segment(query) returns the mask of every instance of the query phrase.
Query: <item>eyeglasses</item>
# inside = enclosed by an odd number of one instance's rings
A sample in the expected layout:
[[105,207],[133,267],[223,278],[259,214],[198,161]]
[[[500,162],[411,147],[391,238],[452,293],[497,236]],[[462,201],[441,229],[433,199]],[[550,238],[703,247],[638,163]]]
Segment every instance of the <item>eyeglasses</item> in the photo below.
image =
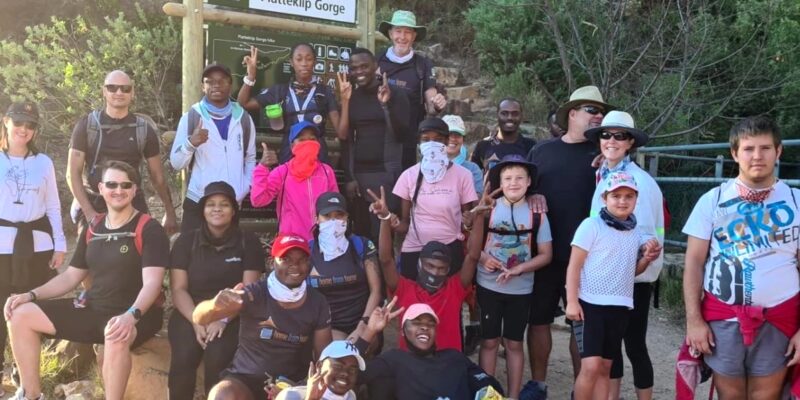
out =
[[623,141],[628,140],[632,138],[631,134],[627,132],[618,132],[614,133],[607,131],[603,131],[601,132],[600,133],[600,138],[605,140],[609,140],[613,137],[616,141]]
[[13,121],[13,125],[18,128],[23,126],[27,129],[31,130],[35,130],[38,129],[38,124],[34,122],[24,121]]
[[109,84],[105,85],[106,90],[111,93],[115,93],[119,90],[126,94],[131,93],[132,89],[133,89],[132,85],[124,85]]
[[578,108],[592,115],[603,114],[605,114],[605,111],[601,108],[596,106],[590,105],[579,106]]
[[130,189],[133,187],[134,183],[129,181],[123,182],[109,181],[107,181],[103,183],[106,188],[112,190],[116,189],[119,187],[126,190]]

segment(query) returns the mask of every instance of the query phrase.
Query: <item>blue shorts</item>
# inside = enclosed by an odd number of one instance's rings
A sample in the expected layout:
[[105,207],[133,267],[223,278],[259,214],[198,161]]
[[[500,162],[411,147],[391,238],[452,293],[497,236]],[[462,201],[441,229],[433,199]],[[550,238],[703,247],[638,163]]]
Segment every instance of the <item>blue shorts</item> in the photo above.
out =
[[734,321],[711,321],[709,325],[714,336],[715,346],[712,350],[712,354],[703,356],[706,364],[716,373],[732,377],[759,376],[769,376],[785,368],[788,359],[785,355],[790,339],[774,326],[766,322],[759,328],[753,343],[749,346],[745,346],[738,322]]

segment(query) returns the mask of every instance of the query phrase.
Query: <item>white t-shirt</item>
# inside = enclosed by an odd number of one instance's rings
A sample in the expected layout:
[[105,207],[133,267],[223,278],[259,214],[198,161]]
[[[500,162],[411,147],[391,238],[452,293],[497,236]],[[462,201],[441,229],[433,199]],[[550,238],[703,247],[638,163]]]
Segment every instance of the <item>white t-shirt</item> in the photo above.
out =
[[800,213],[795,202],[800,200],[800,191],[791,188],[782,182],[777,182],[773,191],[762,204],[751,204],[740,200],[734,179],[707,192],[699,199],[683,229],[684,234],[710,241],[710,251],[704,269],[704,289],[724,303],[737,305],[774,306],[792,297],[800,291],[800,281],[797,268],[798,245],[800,241]]
[[[277,395],[276,400],[303,400],[306,398],[307,390],[307,386],[297,386],[289,388],[283,390]],[[356,395],[351,389],[342,397],[336,397],[338,398],[342,398],[345,400],[356,400]],[[327,400],[332,397],[327,395],[330,393],[327,391],[323,395],[322,400]]]
[[579,298],[584,301],[596,305],[605,305],[624,306],[633,309],[633,296],[634,280],[639,249],[650,237],[644,234],[638,227],[627,231],[621,231],[608,226],[600,216],[586,218],[577,229],[571,244],[589,252],[581,271],[579,293]]
[[[501,261],[509,268],[528,261],[532,258],[531,248],[538,244],[552,241],[549,221],[546,214],[541,214],[541,219],[535,242],[531,243],[531,233],[525,233],[518,236],[513,234],[500,234],[489,232],[484,247],[484,251]],[[484,288],[500,293],[519,295],[533,293],[534,272],[528,272],[512,278],[502,285],[495,282],[501,271],[488,272],[480,263],[477,272],[477,284]],[[489,227],[500,230],[513,231],[511,213],[512,207],[505,198],[499,198],[490,217]],[[513,221],[516,225],[516,231],[522,231],[533,228],[533,214],[527,202],[523,200],[513,206],[514,216]]]
[[[30,155],[26,158],[10,156],[0,152],[0,218],[12,222],[31,222],[41,218],[46,215],[52,227],[53,237],[44,232],[33,230],[34,252],[40,252],[54,249],[58,251],[66,251],[66,241],[63,231],[61,217],[61,210],[53,163],[50,158],[41,153],[34,156]],[[12,254],[17,229],[13,227],[0,227],[0,254]]]

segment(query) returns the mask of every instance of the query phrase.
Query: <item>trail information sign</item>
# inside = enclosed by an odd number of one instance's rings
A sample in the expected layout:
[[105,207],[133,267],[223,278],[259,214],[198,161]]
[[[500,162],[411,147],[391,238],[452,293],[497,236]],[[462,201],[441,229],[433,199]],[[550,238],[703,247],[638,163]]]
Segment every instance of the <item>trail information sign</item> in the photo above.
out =
[[[290,55],[291,47],[299,43],[309,43],[314,47],[316,55],[314,70],[314,78],[335,90],[337,72],[347,72],[350,55],[356,43],[339,39],[323,38],[315,36],[265,30],[242,28],[209,23],[206,53],[208,62],[218,62],[230,67],[233,77],[232,96],[236,96],[242,84],[242,79],[246,72],[246,68],[242,63],[244,56],[250,54],[250,46],[255,46],[259,49],[258,58],[258,72],[256,78],[256,86],[252,89],[254,95],[276,83],[288,82],[291,78]],[[254,120],[259,127],[267,127],[266,123],[259,112],[259,118]]]

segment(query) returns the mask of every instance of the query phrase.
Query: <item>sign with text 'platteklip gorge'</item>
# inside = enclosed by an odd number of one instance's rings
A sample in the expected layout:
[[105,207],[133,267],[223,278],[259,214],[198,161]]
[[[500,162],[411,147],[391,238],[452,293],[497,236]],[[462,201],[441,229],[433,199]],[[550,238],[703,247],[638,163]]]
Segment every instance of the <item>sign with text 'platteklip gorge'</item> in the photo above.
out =
[[349,23],[355,23],[356,13],[356,0],[249,0],[249,8],[252,9],[300,16]]

